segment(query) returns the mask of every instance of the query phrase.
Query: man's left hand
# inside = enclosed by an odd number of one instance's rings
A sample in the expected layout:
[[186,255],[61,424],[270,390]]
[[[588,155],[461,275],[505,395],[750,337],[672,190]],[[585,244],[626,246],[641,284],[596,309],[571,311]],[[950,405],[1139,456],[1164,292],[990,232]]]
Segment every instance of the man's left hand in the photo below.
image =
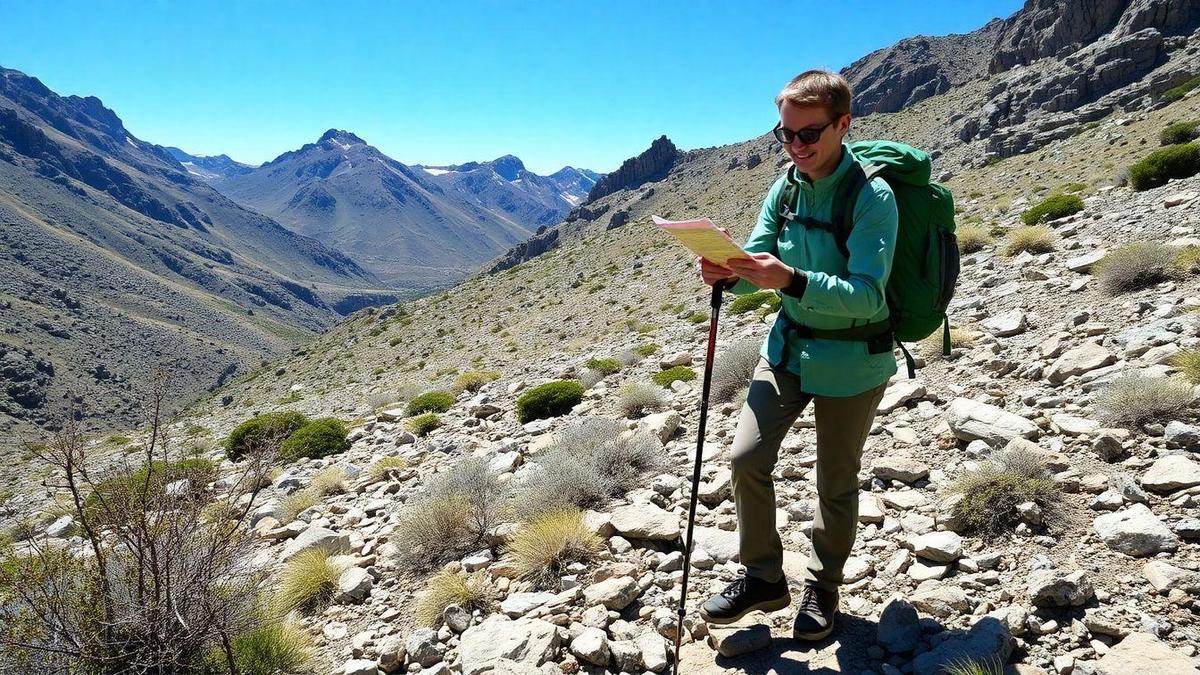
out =
[[787,287],[792,281],[793,269],[771,254],[766,252],[750,254],[750,258],[730,258],[724,266],[740,277],[748,281],[760,289],[781,289]]

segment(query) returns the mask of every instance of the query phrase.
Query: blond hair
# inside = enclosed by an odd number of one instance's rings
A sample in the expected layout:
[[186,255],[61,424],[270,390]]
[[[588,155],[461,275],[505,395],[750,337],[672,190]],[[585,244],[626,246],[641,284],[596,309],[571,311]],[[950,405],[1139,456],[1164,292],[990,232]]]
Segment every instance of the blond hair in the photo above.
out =
[[852,93],[849,82],[839,74],[824,70],[809,70],[793,78],[780,92],[775,99],[778,108],[786,101],[798,106],[820,106],[832,113],[835,119],[850,114]]

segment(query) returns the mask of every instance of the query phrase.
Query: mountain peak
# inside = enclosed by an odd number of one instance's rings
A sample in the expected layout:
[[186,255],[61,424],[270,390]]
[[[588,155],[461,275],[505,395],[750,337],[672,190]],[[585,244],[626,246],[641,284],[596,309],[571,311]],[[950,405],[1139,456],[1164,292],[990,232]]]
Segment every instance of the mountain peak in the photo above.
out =
[[510,154],[498,158],[490,162],[492,168],[495,172],[506,180],[511,181],[520,178],[520,172],[527,170],[522,161],[518,158]]
[[348,131],[335,129],[331,128],[322,135],[318,141],[319,144],[332,141],[342,145],[352,145],[359,144],[366,145],[365,141],[353,133]]

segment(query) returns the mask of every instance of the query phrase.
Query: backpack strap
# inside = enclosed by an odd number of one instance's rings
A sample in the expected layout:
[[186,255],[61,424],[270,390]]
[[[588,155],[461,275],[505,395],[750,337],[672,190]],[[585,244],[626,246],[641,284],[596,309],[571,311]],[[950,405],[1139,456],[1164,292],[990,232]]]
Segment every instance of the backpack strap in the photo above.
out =
[[849,255],[847,242],[854,223],[854,210],[861,191],[872,179],[880,175],[886,167],[882,165],[874,164],[862,165],[854,161],[840,183],[834,198],[831,220],[835,227],[833,233],[840,252],[848,259]]

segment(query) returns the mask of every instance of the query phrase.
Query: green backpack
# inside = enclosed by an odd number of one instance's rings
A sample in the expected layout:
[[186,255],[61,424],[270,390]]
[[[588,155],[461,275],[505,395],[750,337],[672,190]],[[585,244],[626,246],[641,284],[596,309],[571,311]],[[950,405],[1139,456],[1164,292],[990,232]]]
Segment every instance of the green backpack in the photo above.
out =
[[955,232],[953,197],[947,188],[931,181],[931,160],[925,152],[898,142],[876,140],[851,142],[850,149],[860,161],[853,164],[839,185],[833,201],[832,224],[810,218],[793,218],[790,208],[795,204],[799,188],[794,166],[790,168],[777,208],[779,215],[778,232],[783,233],[785,221],[794,220],[805,226],[824,229],[833,235],[841,253],[848,258],[847,242],[853,223],[853,208],[861,190],[876,176],[883,178],[894,191],[899,214],[898,233],[892,268],[885,292],[889,307],[890,318],[887,326],[867,326],[838,330],[799,329],[803,335],[816,338],[865,341],[884,332],[890,332],[904,354],[910,378],[915,377],[915,361],[902,342],[925,339],[941,326],[943,330],[943,353],[949,356],[950,346],[949,324],[946,309],[952,298],[960,269],[959,254]]

